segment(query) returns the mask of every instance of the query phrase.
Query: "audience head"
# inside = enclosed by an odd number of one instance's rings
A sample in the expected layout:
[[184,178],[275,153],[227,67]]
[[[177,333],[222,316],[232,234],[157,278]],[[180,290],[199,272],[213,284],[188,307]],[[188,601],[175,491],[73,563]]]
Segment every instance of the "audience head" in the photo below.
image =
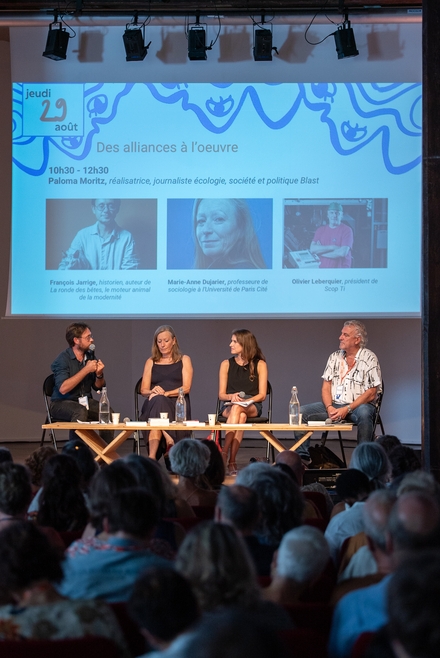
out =
[[439,608],[440,592],[440,550],[434,551],[423,551],[407,559],[397,570],[390,581],[388,588],[388,598],[389,634],[396,657],[415,658],[437,658],[439,654],[440,640]]
[[80,471],[82,479],[82,488],[87,489],[92,478],[98,469],[97,464],[89,447],[80,439],[76,439],[72,440],[69,440],[64,446],[61,453],[74,459]]
[[23,465],[6,462],[0,465],[0,513],[12,517],[25,515],[31,501],[32,492],[29,474],[27,470]]
[[243,533],[252,532],[255,527],[259,517],[258,498],[257,494],[251,489],[242,485],[237,484],[232,486],[222,487],[219,493],[216,507],[219,512],[220,520],[223,522],[229,523],[237,530]]
[[372,484],[373,489],[382,488],[389,480],[391,472],[391,466],[385,450],[378,443],[370,442],[365,442],[357,446],[353,452],[350,464],[350,468],[354,468],[359,470],[366,474]]
[[79,530],[85,528],[89,517],[81,487],[81,473],[76,461],[71,456],[60,454],[49,458],[44,465],[42,479],[42,490],[37,517],[37,521],[39,525],[52,527],[59,531]]
[[284,534],[289,530],[302,524],[302,518],[304,507],[304,501],[300,490],[293,480],[279,469],[275,469],[267,464],[257,462],[249,465],[238,474],[236,483],[251,488],[257,494],[260,517],[256,527],[256,534],[262,542],[271,545],[278,546]]
[[367,500],[363,509],[364,531],[367,536],[380,550],[385,551],[387,544],[387,533],[388,523],[391,511],[395,503],[396,499],[395,495],[387,489],[380,489],[372,493]]
[[375,442],[382,446],[387,454],[387,455],[396,447],[401,445],[401,443],[397,436],[393,435],[384,434],[379,436],[375,438]]
[[201,441],[208,449],[210,453],[210,460],[208,466],[203,475],[207,480],[210,486],[214,489],[218,489],[222,484],[225,478],[225,467],[223,459],[215,441],[209,439],[205,439]]
[[417,470],[405,475],[400,481],[400,483],[397,489],[397,496],[410,491],[424,491],[434,496],[439,497],[439,486],[432,474],[421,470]]
[[388,526],[389,535],[391,540],[393,553],[416,550],[424,548],[440,548],[440,505],[436,498],[423,491],[412,491],[399,496],[390,514]]
[[45,462],[51,457],[58,454],[56,450],[52,447],[46,447],[42,446],[35,450],[26,458],[25,463],[30,472],[32,485],[39,488],[42,484],[42,474]]
[[173,472],[183,477],[192,478],[202,475],[206,470],[209,464],[210,456],[210,451],[202,442],[192,439],[184,439],[173,445],[169,453],[171,465]]
[[351,505],[355,502],[365,500],[371,491],[371,486],[368,477],[360,470],[354,468],[350,468],[341,473],[336,480],[336,491],[339,497],[348,504]]
[[108,507],[105,524],[107,524],[109,534],[123,533],[132,537],[139,539],[148,539],[152,536],[153,531],[159,520],[159,515],[157,505],[155,498],[144,489],[140,487],[134,487],[117,492],[112,495],[108,502]]
[[128,605],[130,613],[151,644],[158,647],[164,644],[169,643],[196,623],[199,618],[199,609],[197,601],[190,584],[184,577],[172,568],[160,567],[155,567],[147,570],[138,578],[134,586]]
[[253,564],[242,539],[231,526],[213,522],[205,522],[198,525],[187,535],[179,549],[176,561],[176,568],[182,575],[188,579],[192,586],[202,611],[212,610],[221,606],[239,605],[250,606],[258,601],[258,592]]
[[401,445],[394,448],[389,454],[389,458],[391,466],[391,472],[393,480],[407,473],[413,472],[421,469],[421,464],[415,452],[412,448]]
[[5,447],[0,447],[0,463],[4,463],[13,462],[12,454],[11,453],[9,449]]
[[304,525],[289,531],[284,536],[279,547],[276,560],[276,573],[279,577],[293,580],[300,584],[305,585],[311,584],[322,573],[328,562],[330,557],[330,552],[326,539],[320,530],[310,526]]
[[152,497],[156,499],[160,515],[163,517],[166,505],[166,497],[164,484],[160,468],[157,461],[143,456],[132,453],[123,459],[125,463],[136,478],[137,485],[145,489]]
[[96,473],[92,480],[90,490],[90,511],[92,526],[101,532],[103,519],[108,516],[109,502],[110,498],[119,491],[128,488],[137,486],[137,480],[126,464],[121,460],[116,460]]
[[271,628],[262,623],[261,617],[256,618],[254,612],[238,608],[221,610],[204,618],[196,628],[194,632],[179,654],[180,658],[242,658],[246,657],[259,658],[285,658],[286,654],[278,634]]
[[41,581],[47,581],[53,583],[60,582],[63,576],[61,565],[61,556],[57,548],[53,547],[45,535],[31,521],[17,521],[0,532],[0,590],[16,597],[20,595],[24,590]]
[[304,464],[299,454],[293,451],[285,450],[277,453],[275,460],[276,464],[285,464],[291,469],[295,476],[297,482],[300,487],[303,485],[303,476],[305,468]]

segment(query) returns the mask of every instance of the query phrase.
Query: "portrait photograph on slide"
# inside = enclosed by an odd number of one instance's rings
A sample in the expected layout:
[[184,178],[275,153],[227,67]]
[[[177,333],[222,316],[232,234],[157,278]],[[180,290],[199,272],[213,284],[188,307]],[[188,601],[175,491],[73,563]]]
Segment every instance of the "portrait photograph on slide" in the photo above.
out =
[[167,269],[272,269],[272,259],[273,200],[269,199],[205,198],[201,199],[167,199]]
[[95,199],[46,199],[46,270],[148,270],[157,268],[157,199],[124,199],[99,198]]
[[342,268],[387,268],[388,262],[388,199],[360,198],[336,198],[332,199],[284,199],[284,229],[283,268],[317,268],[321,269]]

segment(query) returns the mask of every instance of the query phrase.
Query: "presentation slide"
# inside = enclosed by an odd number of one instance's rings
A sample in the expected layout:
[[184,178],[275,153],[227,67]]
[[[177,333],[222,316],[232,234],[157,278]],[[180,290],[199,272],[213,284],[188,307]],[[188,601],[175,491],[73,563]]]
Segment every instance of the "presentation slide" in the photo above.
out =
[[13,179],[11,273],[9,313],[17,316],[198,317],[307,317],[334,316],[408,317],[420,315],[421,183],[421,85],[417,83],[251,83],[13,83]]

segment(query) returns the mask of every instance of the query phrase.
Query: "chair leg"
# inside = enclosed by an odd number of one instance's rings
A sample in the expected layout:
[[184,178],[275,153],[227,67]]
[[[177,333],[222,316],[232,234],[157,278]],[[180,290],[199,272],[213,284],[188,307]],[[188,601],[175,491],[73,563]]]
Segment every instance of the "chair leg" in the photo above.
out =
[[57,445],[55,433],[53,429],[50,430],[50,431],[52,439],[54,449],[57,451],[58,450]]
[[269,463],[274,463],[275,461],[275,451],[273,446],[268,442],[267,441],[266,452],[266,461]]
[[46,431],[47,430],[43,429],[42,435],[40,443],[40,447],[42,447],[43,446],[45,437]]
[[338,432],[338,435],[341,452],[342,460],[344,464],[344,467],[347,468],[347,464],[345,454],[342,436],[341,432]]

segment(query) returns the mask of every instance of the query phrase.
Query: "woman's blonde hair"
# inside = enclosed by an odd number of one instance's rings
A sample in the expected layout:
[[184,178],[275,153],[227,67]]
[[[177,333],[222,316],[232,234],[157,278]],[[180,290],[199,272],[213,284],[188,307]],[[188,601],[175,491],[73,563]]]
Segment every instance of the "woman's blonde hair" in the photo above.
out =
[[152,346],[152,358],[153,362],[159,361],[162,356],[160,351],[157,345],[157,338],[159,334],[168,331],[175,340],[172,349],[172,357],[173,363],[181,360],[182,356],[178,342],[175,333],[173,329],[170,325],[160,325],[156,330],[154,334]]

